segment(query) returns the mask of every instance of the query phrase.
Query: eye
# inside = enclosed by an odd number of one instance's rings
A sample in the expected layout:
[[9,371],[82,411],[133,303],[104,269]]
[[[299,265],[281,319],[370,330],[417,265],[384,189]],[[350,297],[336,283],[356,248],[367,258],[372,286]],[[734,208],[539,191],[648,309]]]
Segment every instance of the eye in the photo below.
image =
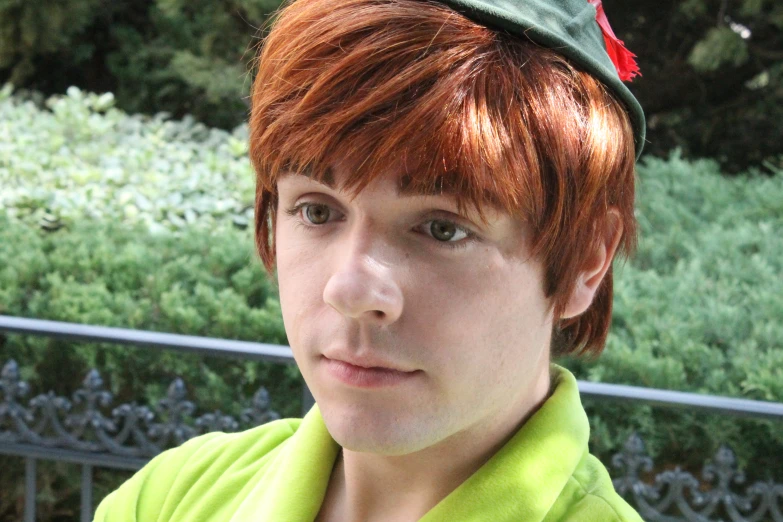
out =
[[[467,247],[471,243],[479,240],[477,235],[471,231],[447,219],[430,219],[418,227],[425,229],[425,234],[433,238],[436,245],[443,248],[454,249]],[[325,204],[305,201],[285,210],[287,215],[297,218],[298,225],[307,228],[314,229],[327,224],[332,216],[332,208]]]
[[330,209],[326,205],[316,204],[310,204],[305,207],[305,214],[310,222],[316,225],[319,225],[327,222],[329,218],[330,214]]
[[[284,211],[290,216],[299,218],[299,223],[307,227],[314,227],[327,223],[331,215],[331,209],[328,205],[309,202],[302,202]],[[302,219],[300,214],[303,208],[306,219]]]
[[439,241],[451,241],[456,236],[461,233],[463,236],[457,239],[461,239],[469,235],[466,231],[454,223],[446,220],[431,220],[430,223],[429,230],[433,237]]
[[[466,247],[471,243],[479,240],[477,235],[471,231],[449,220],[443,219],[435,219],[426,222],[424,225],[430,225],[425,227],[430,235],[435,239],[437,246],[452,249],[462,248]],[[455,237],[460,240],[454,240]]]

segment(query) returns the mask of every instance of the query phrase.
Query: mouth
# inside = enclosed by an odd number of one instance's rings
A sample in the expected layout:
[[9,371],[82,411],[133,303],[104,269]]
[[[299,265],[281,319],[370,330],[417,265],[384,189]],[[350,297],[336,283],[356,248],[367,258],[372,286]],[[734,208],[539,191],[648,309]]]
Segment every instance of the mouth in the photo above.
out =
[[339,354],[335,354],[330,356],[324,355],[322,357],[328,360],[344,363],[354,367],[365,369],[381,370],[385,370],[406,373],[412,373],[419,370],[414,369],[410,369],[398,364],[394,363],[378,358],[364,356],[360,357],[353,355]]
[[407,371],[398,369],[392,364],[385,362],[353,359],[349,361],[322,356],[322,360],[328,373],[339,381],[352,387],[365,388],[378,388],[399,385],[416,378],[423,371],[419,370]]

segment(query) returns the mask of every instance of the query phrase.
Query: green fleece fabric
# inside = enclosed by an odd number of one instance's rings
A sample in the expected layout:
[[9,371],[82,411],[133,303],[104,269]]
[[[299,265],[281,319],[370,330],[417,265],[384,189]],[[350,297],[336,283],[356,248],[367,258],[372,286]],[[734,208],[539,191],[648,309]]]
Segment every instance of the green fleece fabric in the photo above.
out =
[[[159,455],[101,503],[94,518],[99,522],[204,522],[208,521],[259,522],[312,522],[318,513],[340,448],[329,434],[316,405],[303,419],[285,419],[236,434],[212,433],[198,437]],[[565,369],[552,364],[553,393],[503,448],[462,484],[427,513],[419,522],[641,522],[641,518],[613,489],[609,475],[603,465],[588,452],[589,423],[581,403],[575,378]]]

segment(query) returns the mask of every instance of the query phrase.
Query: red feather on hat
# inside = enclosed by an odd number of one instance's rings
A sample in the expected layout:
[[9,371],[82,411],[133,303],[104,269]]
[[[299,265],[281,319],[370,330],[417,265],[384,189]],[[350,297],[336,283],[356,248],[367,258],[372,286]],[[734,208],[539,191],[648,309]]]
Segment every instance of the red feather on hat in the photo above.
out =
[[623,42],[616,37],[610,25],[602,5],[602,0],[588,0],[589,3],[595,7],[597,12],[596,19],[602,31],[607,52],[616,69],[621,80],[626,81],[632,80],[636,75],[641,76],[638,65],[634,59],[637,56],[631,52],[625,47]]

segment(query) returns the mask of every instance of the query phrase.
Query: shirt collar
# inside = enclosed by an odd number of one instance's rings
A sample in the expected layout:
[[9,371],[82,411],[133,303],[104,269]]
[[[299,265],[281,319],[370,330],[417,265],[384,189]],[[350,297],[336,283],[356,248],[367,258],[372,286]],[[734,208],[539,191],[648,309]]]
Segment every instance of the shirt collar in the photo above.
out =
[[[552,363],[550,371],[554,391],[543,404],[499,451],[470,477],[426,514],[419,522],[484,521],[490,513],[492,521],[505,522],[522,520],[534,522],[543,520],[586,452],[589,433],[588,419],[581,404],[576,378],[566,369]],[[340,446],[329,435],[317,405],[307,413],[296,431],[275,456],[270,473],[276,474],[264,483],[271,485],[254,504],[253,518],[259,520],[312,521],[318,514]]]

